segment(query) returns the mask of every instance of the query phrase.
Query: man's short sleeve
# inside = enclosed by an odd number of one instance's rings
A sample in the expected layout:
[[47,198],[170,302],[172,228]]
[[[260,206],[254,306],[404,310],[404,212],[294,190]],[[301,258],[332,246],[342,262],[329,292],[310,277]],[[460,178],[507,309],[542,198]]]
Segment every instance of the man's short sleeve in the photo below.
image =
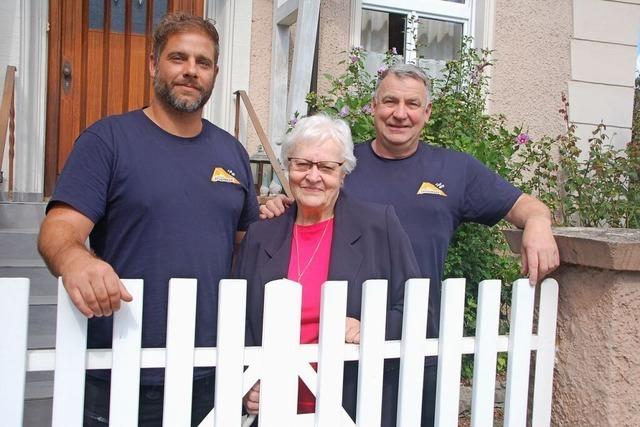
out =
[[238,223],[238,231],[246,231],[250,224],[258,220],[259,216],[259,206],[257,200],[257,196],[254,183],[253,178],[249,164],[249,159],[245,151],[244,156],[248,170],[247,174],[248,180],[247,192],[239,222]]
[[494,225],[502,219],[510,210],[522,192],[496,173],[488,168],[472,156],[467,156],[465,179],[465,192],[462,213],[463,222],[471,221],[487,225]]
[[69,205],[90,219],[95,225],[104,215],[108,197],[108,192],[113,173],[114,155],[113,146],[106,143],[104,139],[91,130],[86,130],[77,139],[57,183],[52,197],[47,207],[47,211],[58,201]]

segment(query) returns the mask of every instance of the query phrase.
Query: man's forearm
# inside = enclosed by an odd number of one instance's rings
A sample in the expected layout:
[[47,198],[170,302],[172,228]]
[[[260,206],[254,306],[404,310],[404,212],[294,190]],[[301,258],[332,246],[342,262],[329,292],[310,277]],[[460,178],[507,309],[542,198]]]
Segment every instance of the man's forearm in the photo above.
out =
[[75,228],[70,224],[63,220],[55,220],[45,219],[42,225],[38,241],[38,250],[52,274],[56,276],[61,276],[65,269],[65,265],[81,257],[94,257],[85,245],[84,241]]
[[550,227],[552,222],[551,212],[546,205],[537,199],[524,193],[516,202],[512,208],[505,217],[507,221],[519,228],[524,229],[529,220],[541,221],[545,221]]

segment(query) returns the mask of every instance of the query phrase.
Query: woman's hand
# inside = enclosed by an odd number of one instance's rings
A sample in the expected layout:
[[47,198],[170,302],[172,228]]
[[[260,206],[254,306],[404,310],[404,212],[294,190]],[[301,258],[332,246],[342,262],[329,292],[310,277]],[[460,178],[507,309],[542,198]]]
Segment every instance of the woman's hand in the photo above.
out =
[[246,410],[248,414],[253,415],[257,415],[259,410],[260,388],[260,382],[258,381],[249,391],[243,398],[243,403]]
[[347,343],[360,344],[360,321],[354,318],[346,317],[345,326],[345,342]]

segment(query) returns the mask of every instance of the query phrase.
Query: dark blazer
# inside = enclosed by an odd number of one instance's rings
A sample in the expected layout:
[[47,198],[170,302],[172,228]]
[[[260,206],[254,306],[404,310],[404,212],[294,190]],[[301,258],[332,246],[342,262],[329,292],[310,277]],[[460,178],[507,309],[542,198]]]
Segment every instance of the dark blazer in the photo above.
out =
[[[363,281],[370,279],[388,279],[387,318],[386,339],[401,339],[403,294],[406,279],[420,277],[419,269],[408,237],[402,227],[392,207],[361,201],[341,192],[336,203],[328,280],[348,280],[347,303],[347,316],[360,319]],[[261,344],[264,285],[268,282],[286,277],[290,259],[292,232],[298,208],[294,205],[282,215],[276,218],[255,222],[249,228],[240,249],[235,277],[247,279],[247,345],[257,345]],[[347,362],[344,381],[343,404],[351,416],[355,417],[357,378],[357,364]],[[391,388],[396,387],[395,394],[390,388],[383,400],[383,413],[392,413],[394,424],[382,423],[395,426],[395,409],[397,401],[397,371],[394,381],[389,382]]]

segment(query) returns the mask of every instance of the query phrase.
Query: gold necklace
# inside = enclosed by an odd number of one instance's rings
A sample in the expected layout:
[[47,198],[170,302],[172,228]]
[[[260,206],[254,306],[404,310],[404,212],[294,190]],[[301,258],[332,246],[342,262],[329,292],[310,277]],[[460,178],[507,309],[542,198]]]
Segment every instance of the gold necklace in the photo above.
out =
[[325,235],[330,219],[326,221],[323,231],[319,240],[312,254],[303,270],[301,272],[300,265],[299,244],[299,240],[296,228],[294,224],[294,238],[296,249],[297,272],[298,272],[297,282],[300,283],[300,280],[309,267],[318,251],[321,244]]

